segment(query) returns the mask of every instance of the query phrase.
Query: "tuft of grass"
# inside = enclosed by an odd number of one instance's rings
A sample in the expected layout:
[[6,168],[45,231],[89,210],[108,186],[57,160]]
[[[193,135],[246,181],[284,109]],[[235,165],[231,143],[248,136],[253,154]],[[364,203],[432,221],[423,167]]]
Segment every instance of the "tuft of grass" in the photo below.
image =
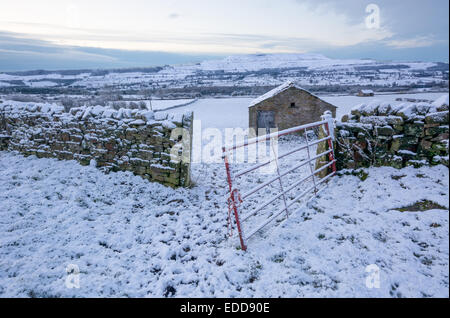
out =
[[421,212],[436,209],[442,210],[446,210],[449,209],[436,203],[432,201],[427,200],[423,200],[417,202],[412,205],[403,207],[395,210],[397,210],[401,212]]
[[284,261],[285,255],[284,253],[279,253],[281,254],[275,255],[273,256],[271,260],[276,263],[282,263]]
[[357,169],[359,170],[354,170],[350,171],[348,170],[343,172],[339,171],[338,174],[340,176],[344,175],[347,176],[351,175],[354,176],[358,177],[361,181],[365,181],[368,177],[369,175],[370,174],[362,169]]
[[356,176],[360,178],[359,179],[363,182],[368,178],[369,174],[363,170],[361,170],[357,172]]

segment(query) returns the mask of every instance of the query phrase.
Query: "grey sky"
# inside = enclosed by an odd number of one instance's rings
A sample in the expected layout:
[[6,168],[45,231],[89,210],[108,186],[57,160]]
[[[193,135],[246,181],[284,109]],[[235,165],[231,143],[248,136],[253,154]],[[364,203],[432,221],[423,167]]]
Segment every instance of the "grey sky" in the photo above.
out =
[[[439,61],[448,62],[449,22],[449,0],[380,0],[376,1],[354,0],[188,0],[129,0],[125,2],[117,0],[57,0],[18,0],[2,2],[0,14],[0,71],[10,70],[46,68],[123,67],[182,63],[231,54],[297,52],[319,52],[331,57],[342,58],[366,57],[379,59]],[[365,23],[367,4],[376,4],[380,10],[380,28],[369,29]]]

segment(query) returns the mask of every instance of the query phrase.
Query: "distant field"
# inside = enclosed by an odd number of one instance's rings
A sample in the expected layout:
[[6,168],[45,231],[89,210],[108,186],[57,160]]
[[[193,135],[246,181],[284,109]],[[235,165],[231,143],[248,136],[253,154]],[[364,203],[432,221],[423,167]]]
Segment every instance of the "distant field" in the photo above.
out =
[[[202,137],[198,135],[199,129],[204,132],[205,128],[216,128],[220,130],[223,137],[226,128],[242,128],[247,129],[249,120],[248,115],[248,106],[254,98],[236,98],[210,99],[201,99],[194,103],[187,106],[174,109],[167,111],[170,113],[179,114],[188,111],[194,111],[194,120],[196,120],[194,132],[194,153],[201,150],[195,147],[199,145],[204,145],[211,141],[203,133],[203,139],[201,143],[198,139]],[[365,98],[353,96],[320,96],[326,101],[338,107],[337,114],[338,119],[349,112],[355,106],[362,103],[368,103],[376,100],[380,100],[388,102],[394,102],[398,98],[410,98],[435,100],[445,94],[443,93],[422,93],[418,94],[402,94],[380,95],[373,97]],[[171,101],[166,101],[169,105]]]
[[[211,127],[220,129],[240,127],[244,128],[248,128],[248,106],[254,98],[226,98],[224,99],[202,99],[188,106],[169,111],[171,113],[183,113],[188,110],[194,111],[195,120],[201,120],[203,128]],[[342,96],[319,96],[324,100],[338,107],[337,116],[338,120],[355,106],[362,103],[368,103],[376,100],[380,100],[388,102],[394,102],[398,98],[410,98],[435,100],[446,93],[419,93],[417,94],[401,94],[379,95],[372,97]]]

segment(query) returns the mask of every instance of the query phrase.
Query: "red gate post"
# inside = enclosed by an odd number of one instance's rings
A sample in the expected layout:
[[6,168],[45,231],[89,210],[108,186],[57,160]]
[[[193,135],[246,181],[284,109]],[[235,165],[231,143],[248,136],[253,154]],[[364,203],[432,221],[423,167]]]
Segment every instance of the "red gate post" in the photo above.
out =
[[[223,152],[223,157],[225,164],[227,176],[228,185],[229,185],[230,196],[229,200],[231,200],[231,202],[238,230],[240,241],[241,247],[243,251],[246,251],[247,249],[246,245],[245,245],[243,232],[240,221],[238,210],[238,205],[237,201],[239,200],[239,196],[240,196],[239,192],[237,189],[233,189],[233,186],[231,174],[229,163],[228,156],[226,153],[226,148],[224,147],[222,148]],[[237,194],[238,198],[235,197],[235,194]]]

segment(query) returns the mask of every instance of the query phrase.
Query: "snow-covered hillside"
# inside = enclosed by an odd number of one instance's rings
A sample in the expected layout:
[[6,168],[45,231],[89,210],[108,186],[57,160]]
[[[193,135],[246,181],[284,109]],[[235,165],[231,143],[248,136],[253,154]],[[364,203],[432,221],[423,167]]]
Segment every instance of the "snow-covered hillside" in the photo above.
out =
[[331,59],[319,54],[255,54],[251,55],[246,55],[230,56],[220,60],[213,60],[203,62],[196,68],[203,71],[214,71],[223,70],[226,72],[242,72],[257,71],[265,69],[303,68],[306,68],[310,70],[342,67],[346,66],[349,67],[353,66],[372,65],[376,64],[376,61],[372,60],[341,60]]
[[276,86],[288,80],[294,81],[300,85],[325,86],[339,85],[350,86],[360,85],[388,87],[395,86],[426,85],[448,83],[448,65],[425,62],[383,62],[367,59],[332,59],[319,54],[253,54],[231,56],[222,59],[210,60],[195,64],[167,66],[156,68],[152,68],[147,71],[140,70],[114,71],[82,71],[71,74],[52,72],[44,72],[40,75],[33,73],[29,75],[16,73],[0,74],[0,86],[10,85],[14,86],[45,87],[72,87],[95,88],[110,87],[134,89],[152,88],[150,89],[171,88],[234,86],[246,87],[259,86]]

